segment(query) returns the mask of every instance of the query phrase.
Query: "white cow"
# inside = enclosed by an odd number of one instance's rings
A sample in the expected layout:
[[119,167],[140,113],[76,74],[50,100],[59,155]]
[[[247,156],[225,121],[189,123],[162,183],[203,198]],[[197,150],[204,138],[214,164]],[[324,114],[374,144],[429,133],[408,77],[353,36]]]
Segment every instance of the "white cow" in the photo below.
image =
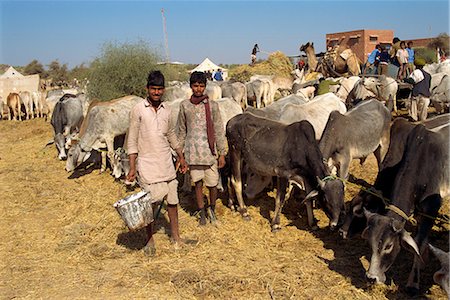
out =
[[349,96],[350,100],[361,99],[363,100],[371,98],[375,98],[385,103],[391,111],[397,112],[396,97],[398,89],[398,84],[395,79],[383,75],[378,78],[372,77],[361,78],[355,85],[353,89]]
[[205,94],[209,96],[207,97],[211,100],[216,100],[222,98],[222,90],[220,86],[220,85],[215,82],[211,81],[208,81],[206,85]]
[[260,109],[263,105],[266,107],[270,105],[273,101],[270,100],[270,86],[269,82],[262,80],[257,79],[246,83],[247,95],[247,101],[249,100],[255,103],[256,108]]
[[324,129],[327,123],[330,113],[335,110],[339,111],[341,114],[345,114],[347,111],[346,107],[339,97],[332,93],[325,93],[327,94],[320,95],[314,98],[310,101],[304,104],[288,104],[283,107],[279,121],[283,123],[288,124],[305,120],[309,121],[313,127],[315,132],[315,136],[317,140],[320,140]]
[[225,98],[231,98],[241,105],[242,109],[246,109],[247,107],[247,90],[246,85],[240,82],[226,82],[226,81],[221,84],[222,93],[222,97]]
[[26,120],[34,118],[33,105],[33,100],[30,92],[28,91],[20,91],[19,94],[21,101],[22,104],[24,105],[26,113]]
[[358,76],[351,76],[347,78],[342,78],[340,81],[340,86],[337,92],[336,91],[336,95],[344,101],[346,101],[348,96],[350,92],[354,87],[356,83],[361,78]]

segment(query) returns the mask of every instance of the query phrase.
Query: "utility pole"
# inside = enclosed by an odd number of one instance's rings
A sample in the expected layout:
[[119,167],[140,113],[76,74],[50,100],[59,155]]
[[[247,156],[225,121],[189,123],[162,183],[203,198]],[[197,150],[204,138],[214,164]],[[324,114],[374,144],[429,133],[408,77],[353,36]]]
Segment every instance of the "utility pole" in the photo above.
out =
[[169,49],[168,42],[168,38],[166,24],[166,19],[164,13],[164,8],[161,9],[161,10],[163,25],[163,29],[165,44],[165,45],[166,63],[170,62]]

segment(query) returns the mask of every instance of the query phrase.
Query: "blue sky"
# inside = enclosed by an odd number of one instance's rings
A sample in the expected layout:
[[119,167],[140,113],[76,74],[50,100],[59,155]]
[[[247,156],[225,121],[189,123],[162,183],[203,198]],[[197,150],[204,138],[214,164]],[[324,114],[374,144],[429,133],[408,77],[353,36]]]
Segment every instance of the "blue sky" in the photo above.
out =
[[[449,33],[449,0],[433,1],[265,1],[8,1],[0,0],[0,63],[14,65],[26,65],[35,58],[45,65],[56,59],[61,63],[67,63],[70,68],[82,63],[88,63],[100,54],[101,46],[106,42],[131,43],[141,40],[146,41],[164,57],[165,55],[161,8],[165,9],[170,59],[186,63],[200,63],[206,56],[217,64],[248,63],[251,49],[256,42],[262,51],[269,52],[279,50],[288,55],[299,55],[299,45],[313,41],[317,52],[325,50],[325,34],[329,33],[362,29],[390,29],[401,39],[408,39],[432,37],[444,32]],[[266,54],[260,53],[259,58],[266,58]]]

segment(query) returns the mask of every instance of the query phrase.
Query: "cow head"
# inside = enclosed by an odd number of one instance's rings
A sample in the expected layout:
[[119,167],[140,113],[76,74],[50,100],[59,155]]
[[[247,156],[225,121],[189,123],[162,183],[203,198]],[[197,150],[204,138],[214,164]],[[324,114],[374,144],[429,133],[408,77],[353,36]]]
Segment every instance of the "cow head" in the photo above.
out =
[[65,138],[63,134],[61,133],[57,133],[54,138],[54,142],[56,146],[59,153],[58,158],[61,160],[66,160],[67,158],[65,146]]
[[82,149],[81,144],[77,143],[69,149],[65,168],[67,172],[71,172],[75,170],[75,168],[85,161],[90,157],[91,153],[91,151],[86,151]]
[[411,246],[419,257],[420,257],[418,246],[414,240],[404,228],[404,222],[394,219],[390,217],[370,212],[364,209],[364,213],[367,219],[367,226],[362,235],[363,238],[367,239],[372,250],[372,254],[369,269],[366,273],[366,277],[370,280],[376,283],[384,283],[386,279],[385,273],[394,262],[401,248],[401,241],[405,242]]
[[450,289],[449,267],[449,253],[441,250],[432,246],[433,245],[429,244],[429,247],[431,251],[439,260],[441,264],[441,269],[434,273],[433,278],[434,281],[438,284],[446,291],[447,295],[449,295]]
[[333,231],[338,225],[339,221],[343,219],[341,215],[344,211],[344,186],[342,181],[337,179],[324,180],[319,178],[317,178],[320,190],[324,193],[321,201],[324,211],[330,220],[330,227]]
[[263,191],[270,183],[273,177],[269,176],[262,176],[253,172],[248,168],[246,169],[249,171],[245,181],[244,190],[245,195],[250,199],[252,199],[256,197],[256,195]]

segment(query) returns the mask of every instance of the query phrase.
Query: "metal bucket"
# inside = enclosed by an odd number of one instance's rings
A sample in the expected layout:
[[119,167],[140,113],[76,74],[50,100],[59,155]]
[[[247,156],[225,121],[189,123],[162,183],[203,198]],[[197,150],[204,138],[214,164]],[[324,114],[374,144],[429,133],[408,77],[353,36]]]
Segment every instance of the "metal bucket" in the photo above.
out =
[[153,219],[151,203],[150,199],[150,195],[147,191],[142,191],[135,194],[131,195],[119,200],[113,205],[117,210],[123,220],[127,226],[131,231],[134,231],[144,227],[151,223]]

